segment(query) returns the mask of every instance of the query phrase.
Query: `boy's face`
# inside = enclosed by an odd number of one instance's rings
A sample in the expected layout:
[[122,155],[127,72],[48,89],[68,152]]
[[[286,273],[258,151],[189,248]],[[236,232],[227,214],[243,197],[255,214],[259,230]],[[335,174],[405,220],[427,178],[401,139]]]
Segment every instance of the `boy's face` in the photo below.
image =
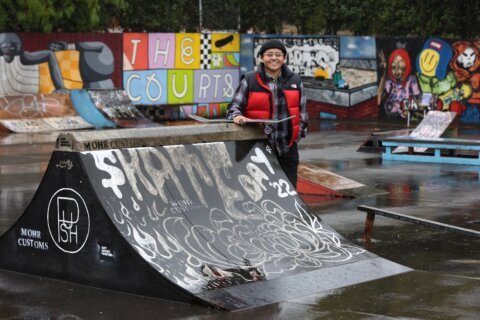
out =
[[266,71],[275,72],[279,71],[284,63],[285,61],[285,56],[281,50],[273,48],[271,49],[266,50],[262,56],[262,61],[264,64]]

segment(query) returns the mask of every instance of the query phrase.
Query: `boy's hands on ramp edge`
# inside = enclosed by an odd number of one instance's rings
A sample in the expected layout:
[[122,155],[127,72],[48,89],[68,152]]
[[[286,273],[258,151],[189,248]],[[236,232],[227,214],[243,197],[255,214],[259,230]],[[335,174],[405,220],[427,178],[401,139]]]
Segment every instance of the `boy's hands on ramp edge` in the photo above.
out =
[[250,119],[241,115],[237,115],[239,116],[235,116],[234,119],[233,118],[235,124],[240,125],[244,125],[249,119],[250,121]]

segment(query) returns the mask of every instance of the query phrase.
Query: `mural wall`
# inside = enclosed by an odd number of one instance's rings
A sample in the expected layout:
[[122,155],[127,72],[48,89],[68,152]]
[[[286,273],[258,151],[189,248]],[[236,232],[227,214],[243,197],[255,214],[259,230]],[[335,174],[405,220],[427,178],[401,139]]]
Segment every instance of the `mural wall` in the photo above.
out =
[[121,87],[121,59],[122,35],[118,34],[92,33],[54,33],[50,34],[36,33],[0,33],[0,46],[4,48],[0,54],[5,59],[0,59],[0,73],[1,84],[0,95],[4,95],[32,93],[50,93],[55,90],[62,89],[108,89]]
[[480,79],[479,42],[464,40],[448,40],[436,38],[421,39],[417,38],[411,39],[388,38],[386,39],[377,39],[379,87],[378,92],[378,103],[380,110],[380,117],[384,119],[397,119],[406,118],[410,114],[421,113],[426,110],[454,111],[461,122],[474,123],[480,123],[480,113],[478,109],[480,102]]
[[[223,116],[226,112],[226,104],[230,101],[239,82],[240,50],[240,36],[236,34],[223,34],[215,33],[211,34],[189,33],[180,34],[168,33],[125,33],[123,41],[123,85],[128,95],[134,104],[151,106],[164,105],[181,105],[180,109],[174,109],[168,113],[170,118],[183,118],[185,114],[194,113],[206,116]],[[155,111],[153,107],[145,111]]]
[[130,33],[118,34],[96,33],[60,33],[52,34],[30,33],[0,33],[0,97],[62,93],[77,90],[123,90],[131,103],[152,120],[187,119],[190,113],[208,117],[223,117],[236,88],[241,74],[255,69],[260,61],[257,55],[262,44],[269,39],[279,39],[287,48],[287,66],[302,76],[307,97],[309,113],[312,118],[335,119],[381,119],[406,122],[408,116],[421,118],[425,110],[455,111],[461,122],[480,123],[480,59],[480,42],[467,40],[404,38],[386,38],[339,36],[300,36],[210,33]]
[[[250,35],[242,35],[241,68],[242,73],[247,71],[254,70],[261,61],[257,55],[263,43],[269,39],[276,39],[284,43],[287,49],[287,58],[286,63],[289,68],[301,75],[304,84],[309,114],[312,119],[324,118],[333,119],[345,119],[349,118],[364,119],[376,118],[378,114],[378,108],[376,104],[377,86],[375,51],[375,38],[369,37],[308,36]],[[311,123],[310,130],[315,130],[315,123]]]
[[93,34],[60,34],[14,33],[0,33],[0,101],[0,131],[27,132],[38,132],[90,128],[97,126],[84,118],[70,99],[70,92],[83,88],[90,90],[108,90],[121,85],[120,71],[121,67],[121,35]]
[[[327,79],[332,79],[336,71],[337,66],[339,62],[339,37],[283,37],[285,38],[274,37],[284,43],[287,49],[287,54],[286,65],[293,71],[304,77],[315,77]],[[264,42],[268,40],[264,38],[254,38],[254,57],[256,57],[255,66],[261,61],[257,54]]]

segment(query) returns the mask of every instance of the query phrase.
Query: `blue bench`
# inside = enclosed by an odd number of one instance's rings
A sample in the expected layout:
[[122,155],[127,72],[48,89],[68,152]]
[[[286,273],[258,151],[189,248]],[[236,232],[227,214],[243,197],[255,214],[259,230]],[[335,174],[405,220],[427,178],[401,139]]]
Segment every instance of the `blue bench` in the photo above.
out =
[[[381,157],[386,160],[412,161],[415,162],[429,162],[455,164],[480,165],[480,140],[457,139],[447,138],[424,138],[404,136],[405,137],[394,137],[384,139],[382,143],[385,149]],[[407,152],[392,153],[396,147],[407,147]],[[416,152],[414,148],[427,148],[428,150],[424,152]]]

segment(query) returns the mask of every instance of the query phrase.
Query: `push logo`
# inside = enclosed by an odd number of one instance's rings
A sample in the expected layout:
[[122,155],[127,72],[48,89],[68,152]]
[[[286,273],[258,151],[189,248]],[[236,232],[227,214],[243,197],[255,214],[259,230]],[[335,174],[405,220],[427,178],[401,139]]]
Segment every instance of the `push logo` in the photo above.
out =
[[47,222],[50,235],[53,241],[59,249],[67,253],[77,253],[82,249],[88,239],[90,228],[90,219],[88,209],[84,200],[79,193],[72,189],[68,188],[63,188],[56,191],[54,195],[50,199],[47,211]]

